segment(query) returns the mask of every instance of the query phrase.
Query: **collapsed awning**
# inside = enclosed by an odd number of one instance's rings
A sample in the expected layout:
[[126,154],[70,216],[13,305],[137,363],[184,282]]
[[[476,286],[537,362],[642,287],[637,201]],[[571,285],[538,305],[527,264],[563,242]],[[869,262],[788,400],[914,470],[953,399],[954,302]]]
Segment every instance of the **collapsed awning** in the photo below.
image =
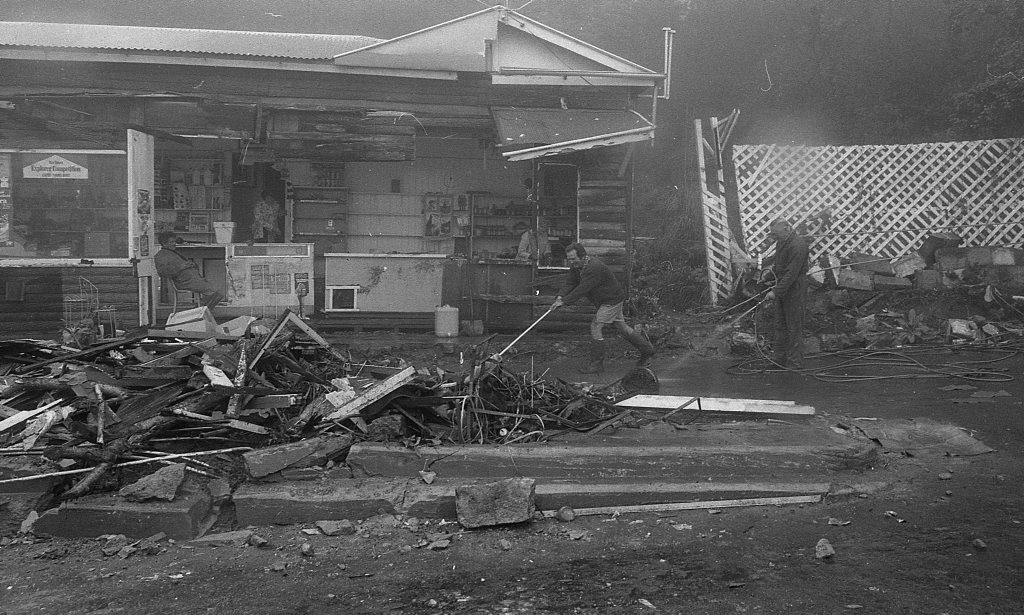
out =
[[629,110],[578,110],[505,107],[493,107],[492,111],[499,138],[498,146],[503,149],[502,155],[511,161],[517,161],[568,153],[594,148],[653,139],[655,126],[640,114]]

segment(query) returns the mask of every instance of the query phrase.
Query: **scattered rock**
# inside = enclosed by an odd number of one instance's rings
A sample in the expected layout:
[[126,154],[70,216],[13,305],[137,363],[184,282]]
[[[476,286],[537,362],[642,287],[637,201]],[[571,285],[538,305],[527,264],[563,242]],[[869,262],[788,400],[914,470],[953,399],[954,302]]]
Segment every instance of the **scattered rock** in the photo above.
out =
[[131,502],[143,502],[154,499],[173,501],[177,494],[178,490],[185,478],[185,463],[180,463],[163,467],[153,473],[143,477],[136,482],[122,488],[118,493],[122,497]]
[[310,543],[306,542],[300,546],[300,552],[302,556],[307,557],[312,557],[315,555],[315,551],[313,547]]
[[122,534],[116,535],[105,535],[98,538],[105,539],[105,544],[101,547],[101,551],[104,556],[109,557],[116,555],[129,544],[128,538]]
[[535,480],[526,478],[514,478],[488,483],[463,485],[456,488],[456,510],[459,523],[468,528],[473,528],[523,522],[531,519],[535,511]]
[[586,530],[570,530],[567,535],[571,540],[575,540],[590,539],[590,532]]
[[499,547],[503,550],[507,551],[512,549],[512,544],[509,540],[505,539],[500,539],[498,542]]
[[248,539],[247,544],[251,546],[259,548],[267,545],[269,541],[263,537],[257,534],[252,534]]
[[570,506],[564,506],[559,508],[554,517],[556,519],[560,521],[566,522],[570,522],[576,519],[576,514],[574,509]]
[[346,519],[341,520],[327,520],[317,521],[315,525],[321,533],[327,536],[352,535],[356,533],[356,529],[352,522]]
[[281,572],[287,569],[287,563],[279,561],[271,564],[269,569],[276,572]]
[[981,539],[975,539],[971,542],[973,547],[978,550],[987,550],[987,544]]
[[196,546],[211,546],[215,547],[228,546],[241,546],[248,543],[253,533],[251,530],[238,530],[208,535],[189,541],[189,544]]
[[844,526],[849,525],[852,521],[845,521],[832,517],[828,517],[828,525],[837,526]]
[[319,529],[311,528],[303,528],[300,532],[306,535],[318,535],[321,533]]
[[21,522],[19,533],[23,534],[27,534],[32,532],[33,527],[39,516],[38,512],[34,510],[30,511],[25,520]]
[[940,480],[950,480],[953,478],[953,474],[948,472],[943,472],[937,475]]
[[436,473],[431,471],[420,471],[419,474],[424,483],[428,484],[428,485],[433,483],[436,477]]
[[827,539],[823,538],[818,541],[815,547],[815,557],[818,559],[823,559],[830,558],[835,555],[835,550]]

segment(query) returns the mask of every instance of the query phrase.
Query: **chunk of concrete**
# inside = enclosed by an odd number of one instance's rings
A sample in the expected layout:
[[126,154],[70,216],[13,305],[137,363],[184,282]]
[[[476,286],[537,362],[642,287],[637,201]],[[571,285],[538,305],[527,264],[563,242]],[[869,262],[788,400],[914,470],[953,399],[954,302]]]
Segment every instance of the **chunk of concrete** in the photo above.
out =
[[463,485],[456,488],[456,508],[458,521],[464,528],[474,528],[525,522],[531,519],[535,510],[535,480],[526,478],[513,478],[489,483]]
[[168,501],[174,501],[178,491],[185,478],[185,463],[178,463],[163,467],[131,484],[121,488],[118,494],[130,502],[143,502],[156,499]]
[[935,258],[936,268],[946,271],[966,268],[968,265],[968,250],[964,248],[940,248],[935,251]]
[[884,275],[893,275],[893,269],[888,258],[878,256],[864,253],[853,252],[849,254],[846,260],[852,269],[860,271],[869,271]]
[[314,524],[320,532],[327,536],[352,535],[356,533],[356,529],[352,522],[346,519],[339,520],[324,520],[318,521]]
[[996,266],[1012,266],[1024,264],[1024,252],[1018,249],[1003,247],[998,247],[992,249],[992,264]]
[[914,275],[914,288],[918,290],[935,290],[943,287],[943,275],[942,271],[925,269],[918,271]]
[[912,288],[913,284],[909,279],[905,278],[880,275],[876,275],[873,279],[875,290],[886,290],[907,289]]
[[920,254],[915,252],[896,259],[892,265],[893,272],[896,277],[909,277],[916,272],[926,268],[925,260]]
[[857,290],[874,290],[873,280],[875,273],[868,271],[862,271],[844,268],[839,270],[839,278],[838,283],[841,288]]
[[290,467],[306,467],[324,464],[330,459],[343,455],[353,443],[350,436],[325,436],[310,438],[290,443],[253,450],[243,455],[248,472],[254,478],[261,478]]
[[204,530],[204,522],[211,510],[211,498],[205,490],[184,488],[174,501],[151,500],[146,502],[128,502],[115,494],[104,494],[86,497],[63,503],[60,507],[46,511],[35,524],[34,532],[67,537],[94,537],[106,534],[122,534],[134,538],[145,538],[161,532],[177,540],[187,540],[197,537]]

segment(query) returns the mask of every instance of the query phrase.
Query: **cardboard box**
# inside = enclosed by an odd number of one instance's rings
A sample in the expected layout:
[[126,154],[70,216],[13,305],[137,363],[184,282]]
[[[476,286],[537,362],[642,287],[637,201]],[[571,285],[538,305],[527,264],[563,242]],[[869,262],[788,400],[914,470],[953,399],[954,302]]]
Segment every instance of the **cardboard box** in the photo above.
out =
[[170,314],[165,325],[165,330],[172,331],[191,331],[213,333],[217,333],[217,324],[211,313],[209,307],[205,307],[194,308]]

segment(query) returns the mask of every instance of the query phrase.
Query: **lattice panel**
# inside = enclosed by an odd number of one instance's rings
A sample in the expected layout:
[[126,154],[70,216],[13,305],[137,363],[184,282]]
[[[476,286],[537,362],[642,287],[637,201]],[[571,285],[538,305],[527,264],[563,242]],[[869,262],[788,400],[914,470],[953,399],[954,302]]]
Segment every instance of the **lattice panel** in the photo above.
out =
[[730,247],[731,237],[728,223],[725,198],[715,194],[702,185],[702,202],[706,256],[711,303],[717,305],[719,299],[727,297],[731,291],[732,277]]
[[766,233],[770,222],[777,217],[789,218],[803,234],[812,237],[811,251],[814,258],[824,253],[844,255],[854,251],[894,258],[914,251],[932,231],[953,232],[965,238],[964,245],[1021,245],[1024,238],[1024,139],[1004,139],[984,141],[895,145],[805,147],[795,146],[745,145],[733,147],[743,230],[750,250],[764,253],[772,244]]

